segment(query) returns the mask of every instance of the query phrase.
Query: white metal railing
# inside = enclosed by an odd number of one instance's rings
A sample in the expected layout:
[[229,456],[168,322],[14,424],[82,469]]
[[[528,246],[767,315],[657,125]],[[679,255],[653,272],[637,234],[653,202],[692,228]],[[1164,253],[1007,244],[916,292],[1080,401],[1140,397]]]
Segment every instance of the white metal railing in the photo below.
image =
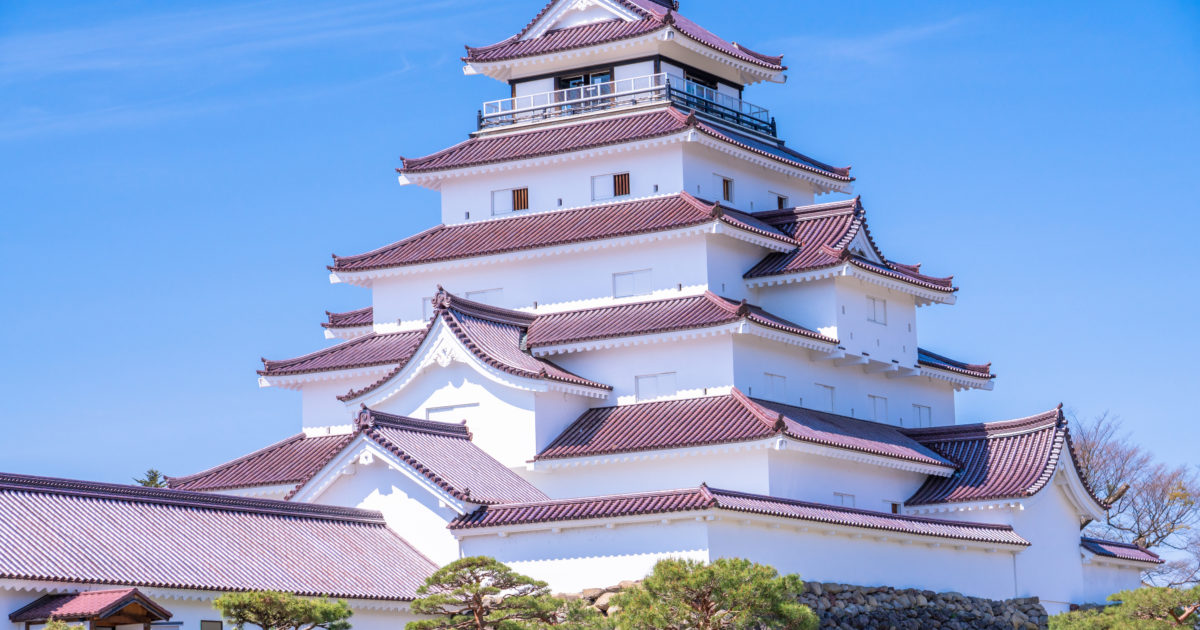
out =
[[673,100],[690,109],[694,109],[756,130],[773,132],[768,110],[673,74],[660,73],[607,82],[484,102],[480,113],[479,128],[485,128],[576,115],[620,106]]

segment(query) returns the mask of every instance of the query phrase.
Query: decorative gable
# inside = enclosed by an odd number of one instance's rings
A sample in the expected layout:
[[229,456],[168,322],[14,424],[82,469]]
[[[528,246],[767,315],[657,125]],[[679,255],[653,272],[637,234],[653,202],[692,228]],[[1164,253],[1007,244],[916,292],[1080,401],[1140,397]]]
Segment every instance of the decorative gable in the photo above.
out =
[[548,8],[519,38],[524,40],[537,38],[551,31],[617,20],[630,22],[644,18],[617,2],[606,0],[561,0]]

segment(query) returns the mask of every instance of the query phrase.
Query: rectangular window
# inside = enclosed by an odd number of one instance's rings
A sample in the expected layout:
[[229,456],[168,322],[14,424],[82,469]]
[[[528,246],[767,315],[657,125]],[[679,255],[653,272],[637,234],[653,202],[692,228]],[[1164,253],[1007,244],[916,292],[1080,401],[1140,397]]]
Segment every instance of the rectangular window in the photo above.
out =
[[931,407],[928,406],[913,404],[913,419],[916,427],[928,427],[932,426],[931,415]]
[[636,400],[641,401],[653,400],[675,395],[677,391],[676,386],[676,373],[670,372],[656,374],[635,376]]
[[511,189],[492,191],[492,215],[496,216],[529,209],[529,192],[527,188]]
[[614,175],[601,175],[592,177],[592,200],[603,200],[610,199],[616,196],[615,179]]
[[869,395],[869,408],[872,414],[871,419],[877,422],[888,422],[888,411],[887,398],[882,396]]
[[777,205],[777,209],[786,209],[789,205],[789,198],[784,195],[778,195],[777,193],[776,197]]
[[613,175],[613,180],[614,196],[619,197],[630,195],[630,173],[621,173]]
[[787,392],[787,381],[786,376],[769,373],[764,373],[764,377],[766,382],[766,389],[765,391],[767,399],[779,402],[786,402]]
[[496,288],[486,290],[470,291],[466,293],[466,299],[476,302],[488,305],[499,306],[503,293],[503,288]]
[[833,412],[835,408],[835,387],[821,384],[815,384],[816,392],[813,408],[822,411]]
[[512,190],[512,210],[514,211],[529,210],[529,193],[528,188],[518,188]]
[[728,202],[733,202],[734,198],[734,180],[723,176],[717,175],[717,179],[719,180],[722,200]]
[[887,324],[887,319],[886,300],[868,296],[867,299],[867,307],[868,321],[885,325]]
[[835,492],[834,495],[834,505],[838,505],[851,508],[855,507],[855,495],[851,494]]
[[613,296],[617,298],[647,295],[651,293],[652,269],[616,273],[613,274]]
[[454,405],[428,408],[426,411],[426,420],[454,423],[460,422],[466,419],[467,414],[472,410],[479,407],[479,403],[470,403]]
[[200,625],[200,630],[223,630],[223,625],[222,621],[201,620]]
[[902,503],[893,501],[885,501],[888,511],[893,514],[902,514]]

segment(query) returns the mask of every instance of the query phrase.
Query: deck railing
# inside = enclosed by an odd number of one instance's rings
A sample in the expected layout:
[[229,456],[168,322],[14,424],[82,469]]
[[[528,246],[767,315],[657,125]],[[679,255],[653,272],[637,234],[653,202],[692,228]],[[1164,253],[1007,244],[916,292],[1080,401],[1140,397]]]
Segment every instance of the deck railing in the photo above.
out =
[[668,73],[660,73],[608,82],[485,102],[479,114],[479,129],[486,129],[519,123],[553,119],[612,109],[618,107],[670,101],[687,110],[693,110],[735,125],[774,135],[775,127],[768,110],[738,98],[723,94],[711,88]]

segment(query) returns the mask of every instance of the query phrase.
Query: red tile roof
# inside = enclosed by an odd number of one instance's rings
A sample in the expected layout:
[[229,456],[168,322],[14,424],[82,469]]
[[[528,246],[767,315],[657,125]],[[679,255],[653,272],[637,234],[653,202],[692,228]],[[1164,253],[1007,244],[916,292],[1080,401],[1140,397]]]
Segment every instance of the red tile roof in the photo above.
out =
[[244,456],[205,471],[188,476],[168,478],[169,486],[175,489],[197,491],[208,491],[285,484],[296,487],[304,484],[349,444],[354,435],[350,434],[342,435],[309,437],[302,433]]
[[1165,561],[1153,552],[1134,544],[1085,537],[1081,537],[1081,547],[1097,555],[1107,557],[1146,563],[1161,564]]
[[522,39],[537,22],[556,2],[552,2],[542,9],[529,24],[514,36],[492,45],[481,47],[467,47],[467,55],[461,59],[466,62],[493,62],[576,49],[630,38],[672,27],[685,36],[731,57],[774,71],[786,70],[782,63],[782,56],[770,56],[755,52],[737,44],[728,42],[675,11],[652,0],[617,0],[641,18],[633,21],[615,20],[549,31],[536,38]]
[[325,328],[349,328],[363,326],[369,326],[373,324],[373,307],[367,307],[360,309],[343,313],[334,313],[326,311],[328,321],[320,325]]
[[1028,542],[1014,532],[1010,526],[952,521],[905,516],[708,488],[702,484],[700,488],[560,500],[483,507],[455,520],[450,527],[457,530],[526,524],[609,518],[637,515],[660,514],[718,509],[746,513],[752,513],[827,524],[989,543],[1028,546]]
[[991,372],[991,364],[971,364],[951,359],[922,348],[918,348],[918,364],[929,367],[946,370],[981,379],[991,379],[997,376]]
[[544,500],[546,495],[474,444],[465,425],[444,423],[410,418],[364,409],[359,416],[357,422],[361,430],[392,453],[421,472],[440,487],[461,500],[481,504]]
[[9,615],[9,620],[16,623],[23,622],[44,622],[52,619],[69,620],[73,621],[109,617],[130,605],[135,603],[145,608],[151,617],[160,620],[170,620],[172,613],[163,608],[134,588],[88,591],[70,594],[50,594],[42,596],[30,604],[15,611]]
[[438,567],[389,530],[379,512],[190,492],[8,474],[0,477],[0,578],[213,591],[275,590],[305,595],[359,599],[412,600],[423,580]]
[[686,193],[676,195],[605,204],[576,209],[546,212],[448,226],[440,225],[398,242],[361,255],[341,257],[335,256],[331,271],[348,272],[407,266],[454,260],[678,229],[717,222],[789,245],[796,243],[791,238],[738,211],[701,201]]
[[460,168],[525,159],[636,141],[669,135],[692,129],[716,139],[785,164],[841,182],[853,181],[848,168],[838,168],[819,162],[792,150],[777,140],[770,142],[717,128],[672,106],[652,111],[558,125],[520,132],[474,137],[444,150],[421,158],[404,158],[401,173],[412,174]]
[[527,345],[532,348],[600,339],[660,333],[720,325],[745,320],[770,328],[836,345],[836,340],[768,313],[759,307],[737,302],[706,292],[700,295],[672,299],[641,302],[607,307],[540,315],[529,328]]
[[951,463],[900,432],[896,427],[747,397],[735,388],[730,395],[652,402],[588,410],[559,435],[536,459],[548,460],[759,440],[782,435],[806,442],[931,465],[953,467]]
[[[848,263],[881,275],[940,292],[954,292],[953,277],[940,278],[921,274],[918,265],[906,265],[888,261],[871,238],[860,197],[848,200],[781,210],[753,213],[755,217],[800,241],[800,246],[791,252],[770,254],[744,275],[747,279],[812,271]],[[874,255],[883,262],[878,264],[864,256],[867,252],[857,253],[849,247],[859,233],[863,233]]]
[[328,371],[353,369],[406,362],[416,350],[426,333],[425,329],[383,334],[372,333],[299,357],[283,360],[262,360],[264,368],[257,373],[264,376],[289,376]]
[[281,484],[293,485],[287,495],[288,500],[360,435],[365,435],[424,475],[444,490],[461,500],[479,504],[537,500],[545,498],[544,494],[490,456],[472,442],[470,433],[465,426],[404,417],[365,409],[356,418],[355,431],[344,435],[307,437],[301,434],[204,472],[185,477],[169,478],[169,485],[174,489],[211,491]]
[[[945,478],[930,477],[905,504],[913,506],[956,502],[1016,499],[1032,496],[1042,490],[1051,480],[1061,457],[1069,457],[1081,479],[1086,480],[1073,455],[1067,423],[1060,407],[1051,411],[1021,419],[989,423],[903,430],[904,433],[954,463],[960,469],[953,476]],[[1092,494],[1092,498],[1098,506],[1104,507],[1102,502]]]

